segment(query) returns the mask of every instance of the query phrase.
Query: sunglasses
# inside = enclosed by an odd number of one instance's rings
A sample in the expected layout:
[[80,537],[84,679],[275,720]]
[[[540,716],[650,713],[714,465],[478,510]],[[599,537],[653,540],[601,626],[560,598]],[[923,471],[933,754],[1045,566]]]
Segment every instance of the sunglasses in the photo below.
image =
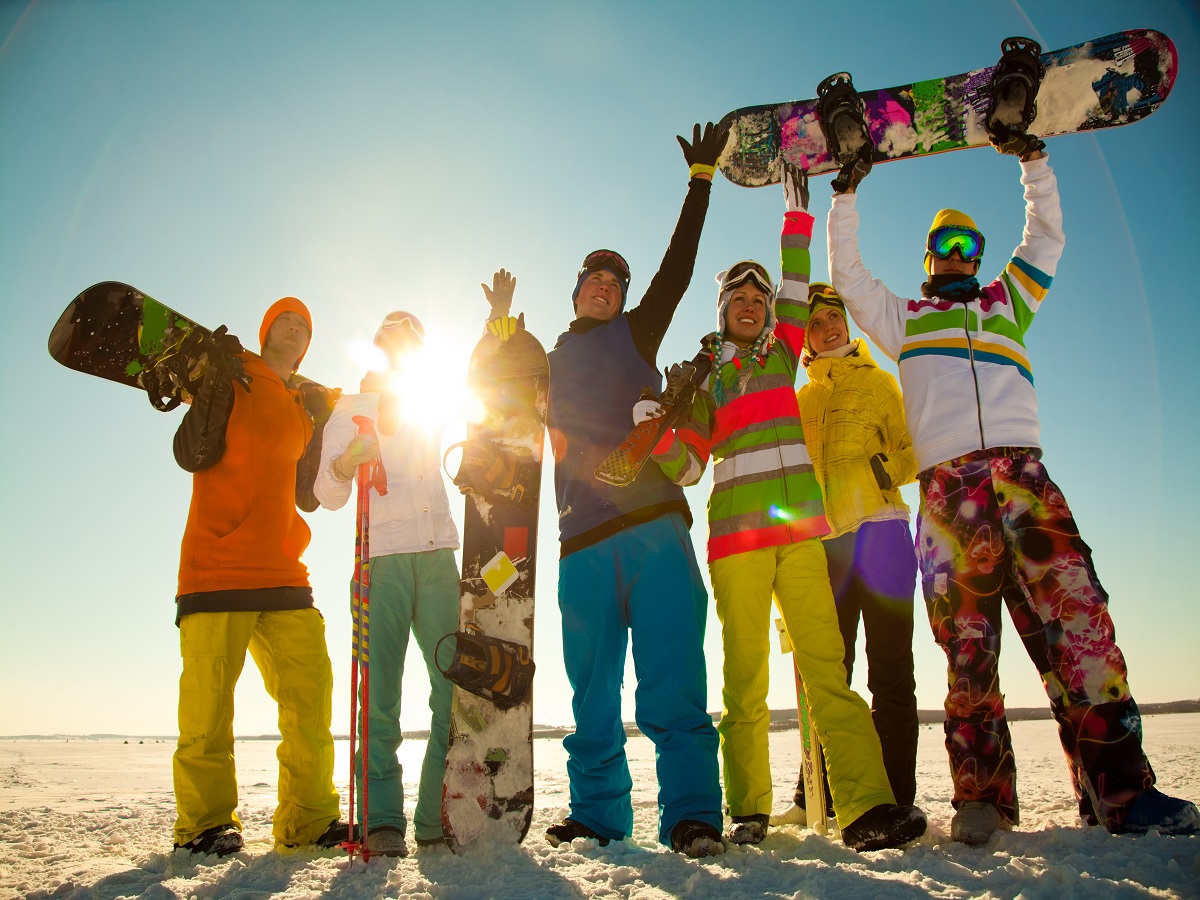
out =
[[721,293],[732,291],[745,284],[752,283],[758,286],[763,293],[769,296],[774,296],[774,288],[769,275],[761,264],[753,261],[743,261],[735,264],[723,275],[721,282]]
[[973,262],[981,260],[984,250],[984,236],[976,230],[959,226],[948,225],[937,228],[928,235],[927,250],[932,256],[943,260],[950,259],[953,251],[957,250],[965,262]]
[[622,256],[614,251],[602,249],[590,253],[583,262],[578,273],[577,277],[581,277],[590,272],[607,269],[611,270],[623,281],[628,284],[631,279],[629,266]]

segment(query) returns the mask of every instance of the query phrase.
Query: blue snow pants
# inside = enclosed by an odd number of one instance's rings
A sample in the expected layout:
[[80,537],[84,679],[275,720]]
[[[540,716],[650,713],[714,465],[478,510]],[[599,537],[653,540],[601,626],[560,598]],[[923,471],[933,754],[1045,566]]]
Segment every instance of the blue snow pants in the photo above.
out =
[[682,820],[696,820],[722,830],[717,734],[706,708],[707,690],[703,645],[708,601],[683,515],[673,513],[622,531],[560,560],[559,603],[562,616],[564,662],[573,692],[574,733],[565,738],[571,802],[569,816],[609,839],[622,839],[632,832],[631,778],[624,749],[620,691],[630,633],[637,684],[635,695],[637,725],[655,744],[659,797],[659,840],[669,846],[671,829]]

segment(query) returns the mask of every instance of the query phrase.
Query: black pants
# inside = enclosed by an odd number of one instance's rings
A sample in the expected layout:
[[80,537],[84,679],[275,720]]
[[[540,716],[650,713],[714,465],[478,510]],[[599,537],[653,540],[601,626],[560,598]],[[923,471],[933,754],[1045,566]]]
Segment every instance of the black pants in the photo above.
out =
[[[852,678],[859,620],[865,631],[868,680],[874,725],[881,744],[887,775],[898,805],[914,803],[916,752],[919,728],[916,703],[913,650],[914,610],[917,564],[913,541],[907,521],[864,522],[857,530],[823,542],[845,650],[844,660],[848,684]],[[798,785],[795,803],[804,807],[802,780]]]

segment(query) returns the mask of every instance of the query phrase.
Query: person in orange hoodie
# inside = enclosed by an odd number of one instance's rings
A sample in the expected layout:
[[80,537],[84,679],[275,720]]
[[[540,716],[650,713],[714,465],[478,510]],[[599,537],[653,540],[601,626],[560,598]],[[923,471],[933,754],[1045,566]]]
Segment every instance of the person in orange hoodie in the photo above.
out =
[[323,391],[310,383],[302,394],[293,378],[311,340],[312,322],[308,309],[297,298],[285,297],[269,307],[260,329],[261,357],[244,352],[234,338],[224,337],[232,356],[239,358],[250,383],[236,385],[227,367],[211,365],[173,440],[176,462],[193,476],[193,492],[182,546],[176,602],[182,661],[178,714],[179,740],[172,764],[177,813],[174,829],[175,848],[224,856],[242,850],[234,756],[234,691],[248,649],[279,709],[279,786],[272,831],[277,845],[333,847],[346,839],[346,826],[339,821],[339,797],[333,785],[333,741],[330,729],[332,678],[322,616],[314,605],[303,554],[311,533],[296,507],[312,512],[318,505],[312,489],[320,454],[320,427],[332,407]]

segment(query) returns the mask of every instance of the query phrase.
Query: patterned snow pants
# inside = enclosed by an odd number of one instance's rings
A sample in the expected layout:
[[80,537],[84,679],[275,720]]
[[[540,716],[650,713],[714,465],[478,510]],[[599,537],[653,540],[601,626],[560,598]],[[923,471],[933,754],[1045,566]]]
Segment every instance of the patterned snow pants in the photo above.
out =
[[1033,452],[1022,448],[992,448],[946,462],[922,473],[916,549],[930,625],[949,662],[945,729],[956,808],[964,801],[992,802],[1013,825],[1019,822],[1014,756],[998,676],[1002,601],[1040,674],[1056,721],[1083,818],[1113,826],[1123,821],[1129,803],[1156,780],[1142,749],[1140,713],[1129,691],[1125,661],[1115,641],[1105,593],[1065,499]]

